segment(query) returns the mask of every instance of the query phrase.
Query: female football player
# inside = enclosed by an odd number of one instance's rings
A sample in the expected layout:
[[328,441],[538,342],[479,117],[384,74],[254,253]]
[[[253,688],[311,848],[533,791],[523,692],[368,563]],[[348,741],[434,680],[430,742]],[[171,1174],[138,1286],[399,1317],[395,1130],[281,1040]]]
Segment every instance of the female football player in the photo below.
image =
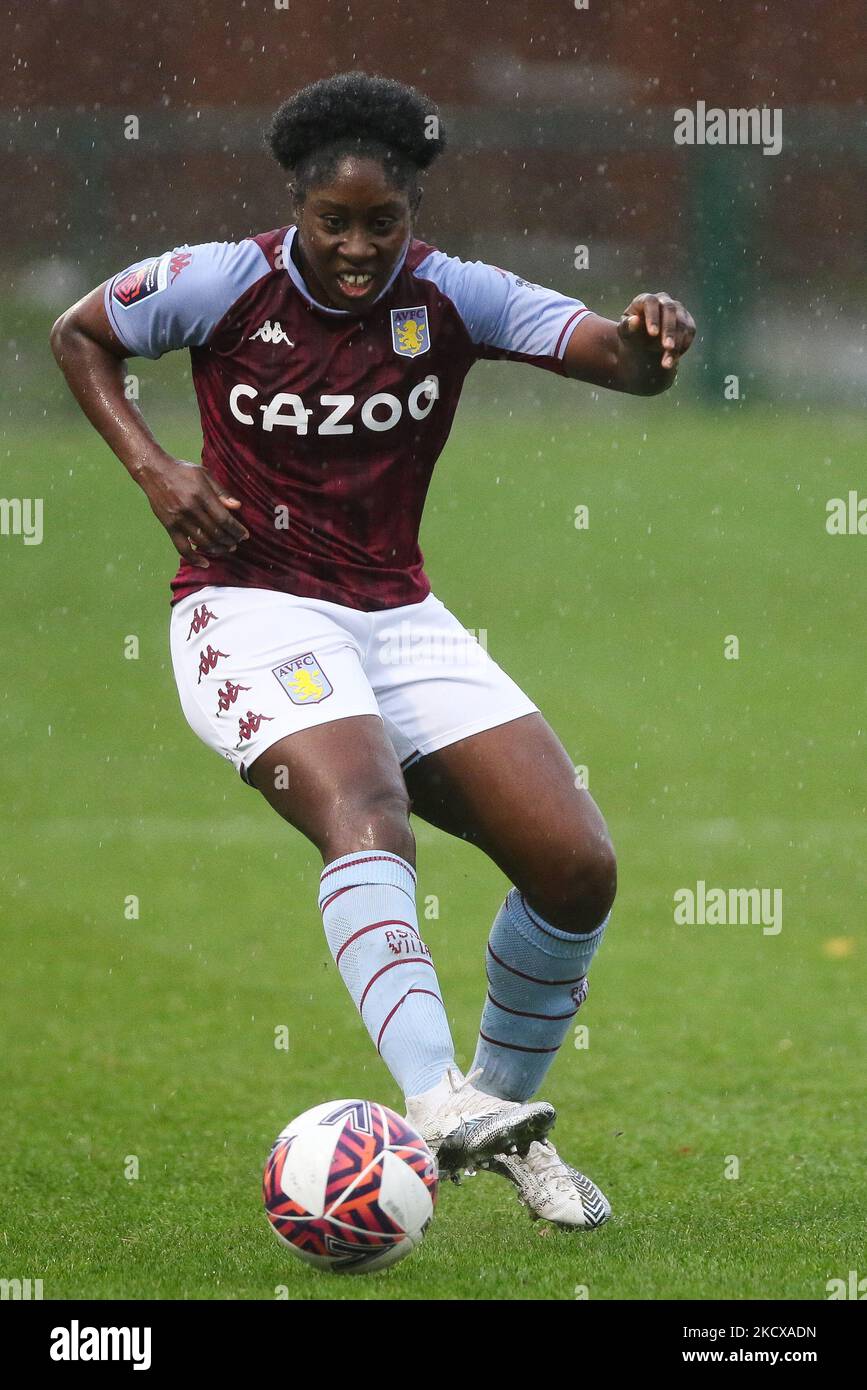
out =
[[[587,791],[576,787],[571,760],[537,708],[431,592],[417,538],[431,471],[447,440],[465,375],[478,358],[507,359],[614,390],[649,396],[669,388],[696,329],[688,312],[666,294],[638,294],[617,323],[596,315],[579,301],[483,262],[466,263],[413,236],[423,173],[445,146],[435,104],[399,82],[354,72],[316,82],[295,94],[274,116],[268,139],[275,158],[291,174],[292,224],[232,243],[184,245],[136,263],[90,293],[60,317],[51,336],[56,357],[86,415],[143,490],[182,558],[172,584],[171,649],[182,709],[193,730],[322,852],[320,904],[329,948],[376,1047],[406,1097],[408,1116],[451,1175],[484,1166],[511,1180],[532,1214],[576,1230],[599,1226],[611,1209],[596,1185],[561,1158],[547,1139],[555,1111],[534,1098],[587,992],[587,970],[605,932],[615,891],[615,859],[605,822]],[[459,1073],[434,963],[419,931],[410,811],[481,848],[514,884],[494,920],[487,949],[487,991],[471,1073]],[[125,358],[189,348],[203,431],[202,463],[176,459],[161,447],[124,391]]]

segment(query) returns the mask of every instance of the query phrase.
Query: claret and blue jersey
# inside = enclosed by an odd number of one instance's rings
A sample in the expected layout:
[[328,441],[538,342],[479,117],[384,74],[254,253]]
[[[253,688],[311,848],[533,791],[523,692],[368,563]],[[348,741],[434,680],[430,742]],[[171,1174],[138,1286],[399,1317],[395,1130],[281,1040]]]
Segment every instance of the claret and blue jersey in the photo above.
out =
[[581,302],[482,262],[464,262],[418,240],[409,241],[386,287],[363,315],[326,306],[312,299],[293,256],[294,225],[240,241],[181,247],[133,265],[108,283],[104,302],[113,330],[131,354],[155,358],[172,349],[189,348],[203,431],[202,461],[215,481],[243,503],[239,514],[251,536],[227,557],[211,560],[207,573],[183,562],[172,583],[175,602],[207,584],[263,587],[370,611],[419,602],[430,592],[417,537],[432,470],[447,440],[466,373],[478,358],[518,360],[560,373],[568,339],[588,310]]

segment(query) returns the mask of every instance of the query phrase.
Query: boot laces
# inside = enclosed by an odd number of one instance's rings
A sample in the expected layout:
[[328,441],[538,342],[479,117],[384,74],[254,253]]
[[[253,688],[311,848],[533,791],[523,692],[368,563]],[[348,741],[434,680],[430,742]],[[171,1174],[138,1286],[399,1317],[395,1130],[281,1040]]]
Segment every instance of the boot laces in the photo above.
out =
[[456,1113],[466,1118],[476,1118],[499,1108],[503,1103],[497,1098],[475,1090],[473,1084],[482,1074],[483,1068],[477,1068],[461,1080],[456,1082],[456,1076],[460,1076],[459,1072],[449,1069],[448,1076],[451,1093],[450,1100],[457,1101],[455,1108]]
[[534,1141],[525,1157],[519,1161],[528,1169],[530,1173],[547,1191],[553,1186],[559,1193],[574,1195],[575,1187],[568,1168],[551,1143],[547,1141]]

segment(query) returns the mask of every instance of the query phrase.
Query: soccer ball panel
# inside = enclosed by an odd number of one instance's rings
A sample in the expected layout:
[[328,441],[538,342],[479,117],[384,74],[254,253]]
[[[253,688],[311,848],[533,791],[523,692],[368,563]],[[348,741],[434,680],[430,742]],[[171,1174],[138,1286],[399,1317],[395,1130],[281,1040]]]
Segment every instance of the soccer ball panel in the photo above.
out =
[[313,1216],[322,1216],[326,1206],[326,1193],[334,1150],[334,1132],[328,1129],[315,1125],[301,1130],[292,1136],[286,1152],[280,1175],[280,1186],[283,1193],[297,1204],[299,1208]]
[[424,1228],[433,1215],[433,1203],[429,1190],[422,1180],[404,1160],[402,1155],[388,1150],[383,1153],[381,1163],[382,1168],[378,1201],[380,1207],[394,1222],[396,1226],[406,1232],[414,1232]]
[[361,1100],[344,1100],[318,1105],[290,1122],[279,1135],[266,1163],[263,1179],[263,1197],[268,1218],[280,1242],[303,1262],[319,1267],[351,1273],[379,1270],[402,1259],[420,1242],[432,1218],[437,1192],[437,1166],[423,1139],[402,1118],[384,1106]]

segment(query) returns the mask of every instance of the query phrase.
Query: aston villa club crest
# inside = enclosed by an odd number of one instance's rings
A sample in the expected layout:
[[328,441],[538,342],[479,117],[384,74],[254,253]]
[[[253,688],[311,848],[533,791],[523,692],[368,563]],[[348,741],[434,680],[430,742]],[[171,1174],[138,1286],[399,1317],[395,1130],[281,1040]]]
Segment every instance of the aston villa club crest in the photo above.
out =
[[334,690],[312,651],[304,654],[288,659],[272,670],[279,683],[294,704],[303,705],[318,703],[327,698]]
[[400,356],[413,358],[427,351],[430,346],[430,337],[426,306],[391,310],[391,328],[394,351]]

